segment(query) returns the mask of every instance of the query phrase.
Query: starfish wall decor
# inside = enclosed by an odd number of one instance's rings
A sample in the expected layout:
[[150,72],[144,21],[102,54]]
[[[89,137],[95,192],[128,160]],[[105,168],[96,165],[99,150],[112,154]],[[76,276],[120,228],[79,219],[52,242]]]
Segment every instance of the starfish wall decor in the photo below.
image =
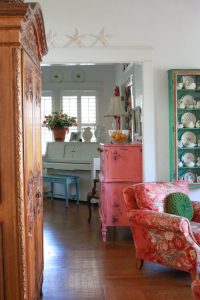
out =
[[[99,34],[80,34],[77,28],[75,28],[74,34],[71,35],[67,34],[63,35],[62,39],[60,38],[62,37],[58,33],[54,32],[50,28],[47,34],[47,41],[49,48],[57,48],[78,47],[93,47],[97,46],[108,47],[110,46],[109,39],[112,36],[109,34],[107,34],[105,29],[104,27],[100,30]],[[58,41],[62,40],[62,43]],[[67,37],[67,41],[65,41],[66,39]]]

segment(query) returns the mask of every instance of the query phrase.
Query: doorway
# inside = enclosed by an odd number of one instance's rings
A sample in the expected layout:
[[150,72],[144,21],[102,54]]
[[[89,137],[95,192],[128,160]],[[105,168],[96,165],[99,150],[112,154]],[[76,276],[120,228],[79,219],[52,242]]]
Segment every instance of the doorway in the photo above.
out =
[[155,107],[153,91],[153,74],[152,51],[151,47],[109,47],[107,48],[67,48],[69,49],[61,48],[52,48],[48,56],[44,58],[44,65],[67,65],[75,63],[78,64],[95,63],[99,64],[122,63],[138,63],[142,65],[143,103],[143,177],[143,181],[156,181],[156,158],[155,135]]

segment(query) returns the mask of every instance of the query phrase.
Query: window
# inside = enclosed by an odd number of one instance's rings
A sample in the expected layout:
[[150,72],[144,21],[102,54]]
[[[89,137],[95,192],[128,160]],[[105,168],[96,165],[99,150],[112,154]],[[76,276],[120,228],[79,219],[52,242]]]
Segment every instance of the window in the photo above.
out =
[[70,116],[74,116],[77,117],[77,121],[78,125],[77,127],[70,127],[69,129],[69,133],[66,137],[66,141],[70,141],[69,140],[72,131],[73,132],[81,131],[82,134],[84,128],[86,127],[90,127],[93,134],[92,141],[95,141],[94,131],[95,131],[97,119],[97,95],[96,91],[78,91],[80,92],[74,91],[76,92],[65,92],[65,93],[62,98],[62,108],[63,112],[69,114]]
[[[43,96],[41,100],[41,121],[42,123],[45,117],[45,116],[52,113],[52,97],[50,96]],[[47,128],[46,127],[42,127],[41,133],[42,151],[42,155],[46,154],[45,153],[46,147],[47,142],[51,142],[53,140],[52,136],[52,132]]]

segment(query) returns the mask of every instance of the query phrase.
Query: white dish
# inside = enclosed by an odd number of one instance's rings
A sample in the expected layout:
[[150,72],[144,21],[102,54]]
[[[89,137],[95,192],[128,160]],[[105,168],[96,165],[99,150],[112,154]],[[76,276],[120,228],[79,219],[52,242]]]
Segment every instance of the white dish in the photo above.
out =
[[[181,118],[181,123],[185,126],[183,127],[190,128],[191,128],[195,126],[196,122],[196,117],[193,113],[189,112],[185,113],[184,113]],[[193,126],[190,125],[193,123]]]
[[178,83],[177,84],[177,89],[182,89],[183,88],[183,84],[184,83],[180,82]]
[[196,83],[191,83],[190,85],[186,85],[185,88],[186,89],[192,89],[192,90],[196,88]]
[[200,109],[200,101],[198,100],[197,99],[195,106],[196,109]]
[[194,104],[195,104],[195,100],[194,100],[193,96],[189,95],[185,95],[181,97],[182,102],[184,103],[186,108],[193,108]]
[[194,164],[195,160],[195,155],[191,152],[186,152],[186,153],[182,155],[182,161],[187,165],[193,162]]
[[181,140],[183,144],[183,146],[188,147],[194,147],[196,144],[197,139],[195,134],[191,132],[187,131],[188,132],[183,133],[181,137]]
[[196,127],[199,128],[200,128],[200,121],[199,119],[196,123]]
[[184,174],[183,177],[184,180],[190,183],[192,183],[196,182],[196,175],[195,174],[191,172],[188,172]]
[[183,76],[182,79],[183,77],[182,81],[183,79],[183,84],[185,88],[188,86],[190,86],[193,82],[194,84],[194,78],[191,76]]

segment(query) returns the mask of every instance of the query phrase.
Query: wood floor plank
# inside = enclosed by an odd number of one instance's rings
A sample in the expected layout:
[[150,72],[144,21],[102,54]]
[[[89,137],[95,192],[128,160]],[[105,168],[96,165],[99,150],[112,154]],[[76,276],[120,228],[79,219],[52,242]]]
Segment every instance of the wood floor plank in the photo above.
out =
[[93,209],[91,224],[87,223],[88,213],[87,205],[81,203],[78,209],[75,203],[70,203],[69,208],[65,208],[63,200],[55,200],[52,204],[50,200],[46,200],[44,207],[44,271],[43,300],[124,300],[193,300],[190,287],[191,281],[189,274],[145,261],[143,269],[139,271],[135,269],[135,260],[133,243],[131,233],[129,228],[110,228],[108,231],[108,241],[104,244],[101,239],[101,234],[97,207]]

